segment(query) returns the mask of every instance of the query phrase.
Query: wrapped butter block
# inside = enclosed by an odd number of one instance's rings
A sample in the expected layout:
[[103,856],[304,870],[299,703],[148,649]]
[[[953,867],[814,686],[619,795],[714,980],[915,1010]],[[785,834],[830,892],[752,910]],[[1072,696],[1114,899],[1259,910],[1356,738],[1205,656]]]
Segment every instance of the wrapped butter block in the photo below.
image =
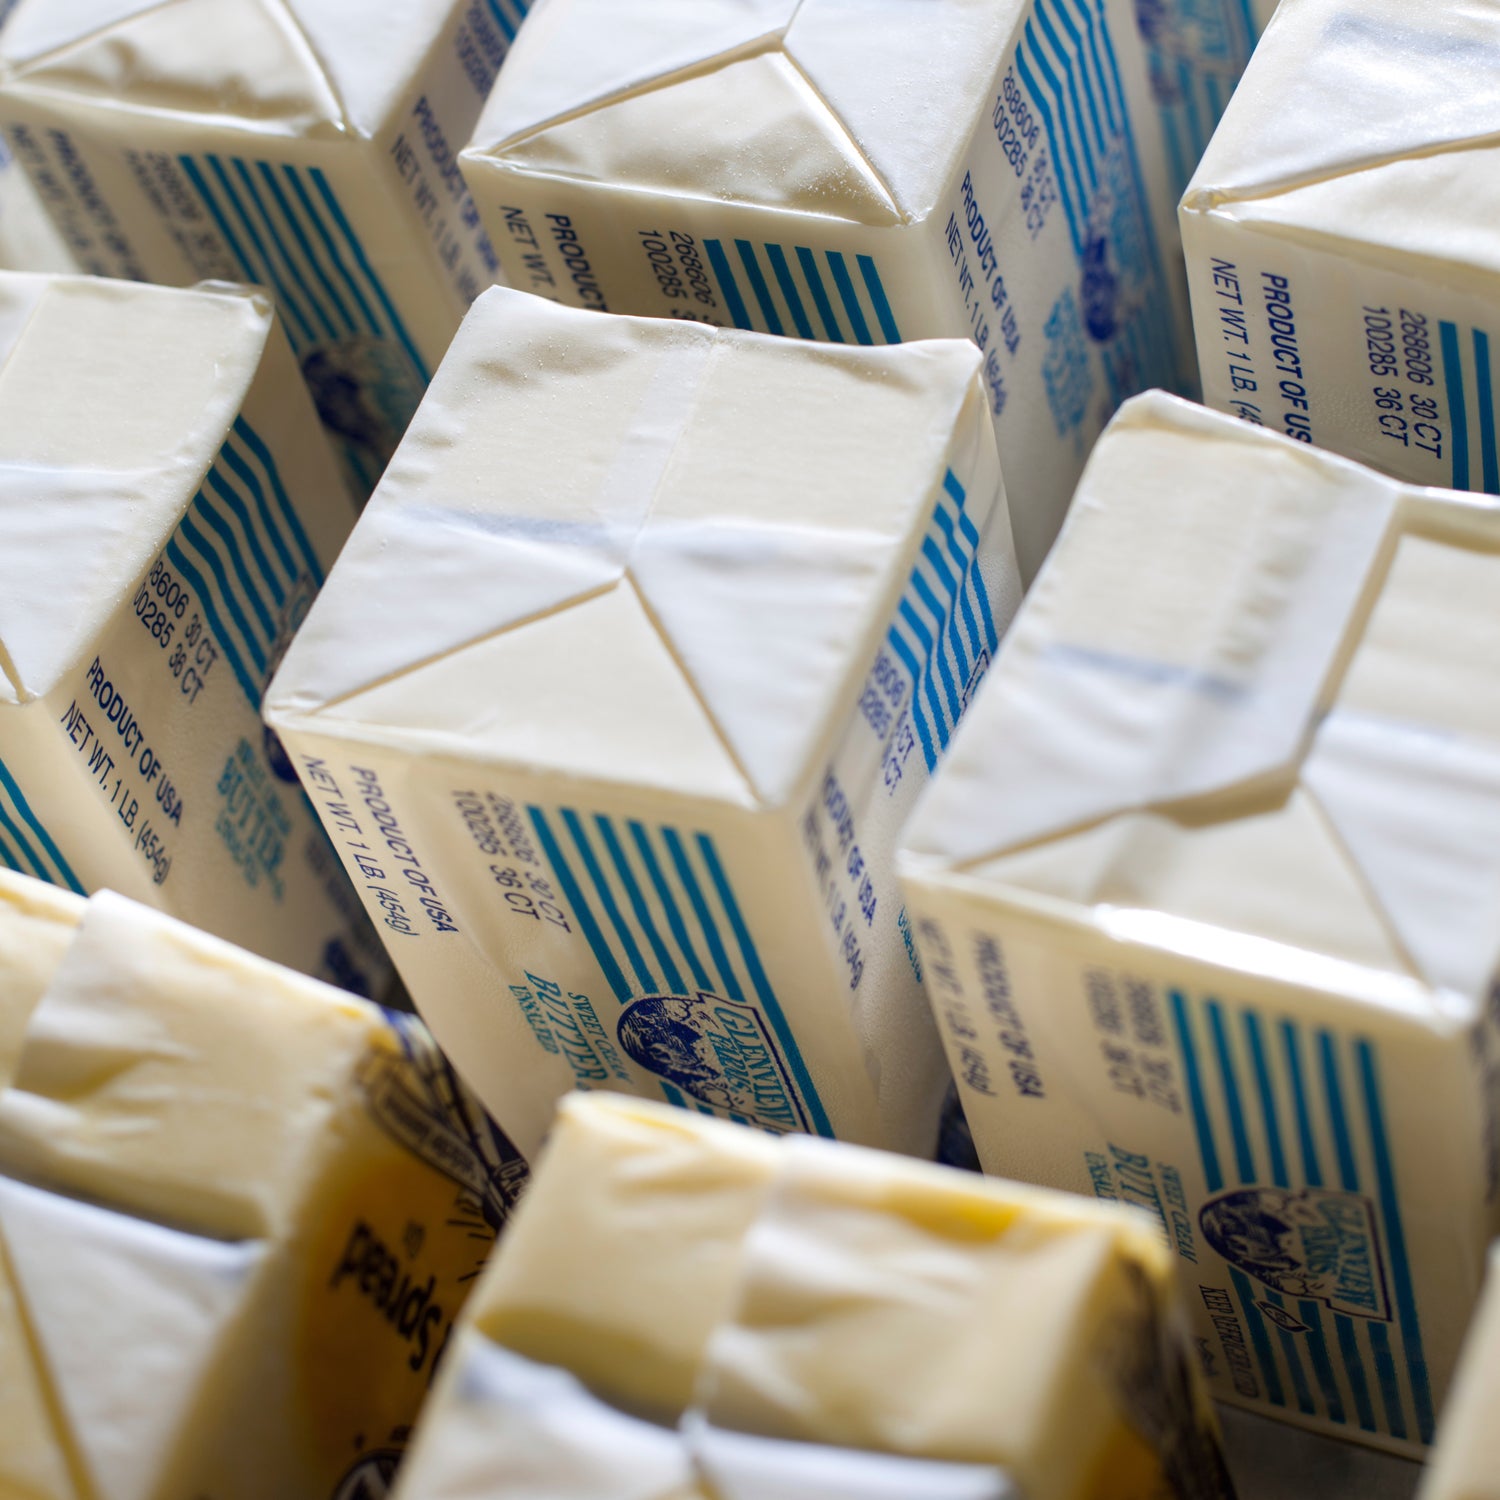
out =
[[171,1500],[188,1494],[235,1500],[310,1500],[383,1493],[471,1286],[526,1174],[524,1162],[456,1083],[423,1029],[108,893],[96,896],[31,1020],[13,1086],[0,1097],[0,1302],[20,1318],[26,1338],[0,1340],[1,1424],[30,1399],[33,1421],[0,1446],[0,1492],[52,1500]]
[[1500,493],[1491,340],[1500,337],[1500,265],[1492,238],[1500,100],[1488,83],[1500,61],[1500,13],[1491,5],[1439,0],[1415,6],[1395,0],[1287,0],[1257,53],[1183,201],[1182,220],[1205,396],[1210,405],[1421,484]]
[[956,340],[889,349],[839,349],[661,320],[599,317],[495,288],[471,311],[414,424],[272,687],[266,706],[417,1003],[447,1050],[524,1151],[532,1150],[568,1088],[616,1086],[781,1131],[812,1131],[932,1154],[946,1069],[921,989],[893,872],[896,829],[945,745],[1014,608],[1019,589],[1003,489],[974,346]]
[[1451,1396],[1443,1409],[1437,1444],[1418,1494],[1418,1500],[1496,1500],[1500,1495],[1500,1433],[1496,1429],[1495,1414],[1500,1404],[1500,1246],[1491,1249],[1485,1293],[1470,1328]]
[[53,278],[0,274],[0,497],[8,572],[0,600],[0,863],[82,893],[107,885],[274,958],[368,993],[384,978],[384,959],[282,751],[260,722],[261,693],[355,518],[267,300],[236,288],[164,289],[84,278]]
[[496,261],[456,164],[529,0],[112,0],[20,0],[0,39],[0,124],[81,268],[94,274],[175,284],[217,279],[260,284],[275,297],[299,364],[354,486],[368,495],[470,300],[495,279]]
[[1000,440],[1023,574],[1033,574],[1055,533],[1090,446],[1118,401],[1133,391],[1190,380],[1191,339],[1173,209],[1181,186],[1171,180],[1130,0],[697,0],[547,0],[526,26],[461,162],[511,285],[582,307],[677,318],[855,345],[969,336],[983,349],[986,396]]
[[1496,1221],[1494,1147],[1500,1048],[1490,998],[1500,954],[1500,646],[1492,600],[1500,575],[1500,507],[1455,493],[1421,490],[1158,393],[1126,406],[1090,461],[1069,526],[1026,604],[946,769],[903,836],[902,873],[932,999],[986,1170],[1147,1206],[1176,1254],[1217,1396],[1345,1437],[1412,1453],[1430,1441]]
[[[1227,1497],[1211,1411],[1194,1366],[1167,1250],[1143,1216],[1104,1205],[797,1136],[781,1142],[662,1107],[602,1095],[566,1100],[533,1188],[464,1317],[397,1491],[408,1500],[455,1500],[459,1496],[710,1496],[755,1500],[788,1493],[828,1500],[1067,1500],[1071,1497]],[[610,1473],[611,1442],[640,1450],[638,1466]]]

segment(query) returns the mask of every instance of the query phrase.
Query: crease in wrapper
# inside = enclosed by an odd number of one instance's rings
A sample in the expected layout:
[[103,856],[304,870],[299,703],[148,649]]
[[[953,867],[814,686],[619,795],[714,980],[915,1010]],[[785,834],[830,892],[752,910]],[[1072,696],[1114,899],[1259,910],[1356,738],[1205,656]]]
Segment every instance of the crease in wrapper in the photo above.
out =
[[528,0],[382,0],[158,0],[20,0],[0,37],[0,126],[81,271],[172,284],[217,279],[258,284],[275,298],[301,369],[356,495],[367,496],[399,439],[466,306],[497,277],[497,261],[455,163],[525,13]]
[[[79,1500],[97,1493],[139,1500],[184,1493],[321,1497],[389,1479],[467,1294],[525,1179],[526,1164],[459,1086],[422,1027],[220,943],[110,893],[91,899],[33,1010],[27,993],[5,997],[27,1025],[18,1063],[0,1106],[0,1484],[41,1500]],[[452,1145],[439,1161],[429,1146],[434,1132],[389,1109],[393,1086],[446,1129]]]
[[973,346],[957,340],[844,350],[665,320],[598,318],[499,288],[480,300],[276,680],[267,710],[418,1003],[457,1065],[524,1149],[538,1142],[559,1096],[573,1086],[625,1088],[761,1125],[933,1149],[943,1078],[890,870],[896,825],[939,756],[993,654],[1019,593],[1007,508]]
[[1429,1442],[1496,1217],[1495,1141],[1500,1082],[1492,1000],[1500,948],[1500,724],[1494,714],[1491,590],[1500,521],[1492,501],[1415,487],[1157,394],[1123,410],[1087,470],[1069,527],[1018,619],[949,763],[903,837],[902,876],[966,1112],[986,1170],[1146,1204],[1175,1247],[1222,1396],[1299,1423],[1410,1454]]
[[932,6],[909,0],[714,0],[688,9],[660,0],[625,8],[594,0],[550,0],[528,23],[460,161],[510,284],[572,305],[864,346],[938,337],[971,337],[983,351],[987,398],[1007,476],[1023,577],[1032,577],[1057,529],[1091,441],[1123,397],[1156,384],[1190,390],[1195,379],[1185,290],[1175,263],[1177,198],[1134,6],[1113,0],[957,0]]

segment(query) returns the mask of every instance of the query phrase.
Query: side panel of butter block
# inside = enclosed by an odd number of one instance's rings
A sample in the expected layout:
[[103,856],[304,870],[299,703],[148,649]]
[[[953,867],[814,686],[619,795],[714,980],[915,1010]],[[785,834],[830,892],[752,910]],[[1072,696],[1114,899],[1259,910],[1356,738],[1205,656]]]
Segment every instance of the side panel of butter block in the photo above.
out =
[[[825,131],[804,142],[805,201],[755,207],[735,198],[784,194],[783,177],[765,178],[760,152],[731,137],[724,146],[751,192],[696,177],[722,171],[690,158],[695,135],[674,105],[681,100],[713,141],[734,130],[720,98],[736,70],[766,66],[767,53],[678,84],[655,85],[596,111],[576,120],[509,148],[477,142],[463,154],[463,167],[510,284],[577,306],[703,321],[798,337],[870,345],[933,337],[970,337],[986,352],[985,376],[1006,476],[1023,576],[1032,577],[1056,532],[1089,447],[1121,398],[1148,386],[1189,387],[1192,356],[1186,294],[1176,262],[1175,204],[1133,14],[1128,5],[1037,0],[999,59],[980,119],[955,126],[972,138],[951,181],[925,185],[922,213],[906,216],[823,102]],[[934,80],[931,98],[911,107],[952,110],[950,95]],[[841,153],[842,171],[812,169],[825,153]],[[767,131],[787,122],[765,102]],[[540,66],[535,44],[516,66]],[[655,163],[671,143],[671,168]],[[650,170],[664,180],[641,185]]]
[[907,881],[931,994],[985,1170],[1136,1204],[1156,1215],[1171,1246],[1217,1398],[1272,1409],[1278,1417],[1418,1457],[1428,1442],[1477,1290],[1496,1209],[1486,1164],[1495,1125],[1486,1098],[1496,1039],[1488,1021],[1464,1032],[1430,1014],[1337,997],[1140,945],[1000,906],[961,885]]
[[[5,736],[0,762],[0,863],[80,893],[110,887],[294,967],[368,993],[377,988],[386,967],[317,824],[307,813],[291,765],[260,719],[260,697],[352,524],[352,512],[278,329],[272,325],[258,371],[218,454],[181,522],[124,599],[115,586],[88,601],[108,618],[93,644],[38,700],[0,706]],[[128,501],[120,500],[111,519],[128,525]],[[87,283],[64,283],[70,296]]]
[[[111,81],[111,63],[82,44],[82,61],[29,60],[5,88],[0,110],[8,137],[79,266],[90,273],[175,284],[215,278],[261,285],[275,298],[299,364],[356,494],[368,495],[404,430],[467,305],[496,275],[495,257],[456,167],[456,153],[466,139],[526,7],[515,0],[456,0],[391,114],[371,136],[335,118],[339,107],[306,44],[282,41],[285,96],[261,101],[263,118],[234,119],[225,101],[268,85],[273,74],[221,82],[220,91],[199,101],[175,97],[172,69],[189,66],[178,53],[215,52],[204,33],[229,21],[266,46],[290,18],[254,20],[258,5],[233,6],[223,18],[200,0],[120,22],[120,39],[140,49],[137,74]],[[155,108],[146,81],[159,50],[164,71],[156,85],[167,102]],[[119,97],[100,101],[101,81]]]
[[[833,756],[791,807],[760,813],[580,781],[488,769],[447,757],[352,746],[318,734],[316,717],[283,729],[311,795],[373,919],[436,1035],[523,1151],[535,1149],[558,1097],[571,1088],[622,1088],[774,1129],[830,1134],[930,1156],[935,1146],[944,1070],[920,993],[919,968],[894,877],[895,836],[989,662],[1019,596],[993,450],[977,392],[959,420],[927,527],[911,540],[912,570]],[[458,660],[428,666],[429,690],[471,694],[486,662],[525,652],[550,677],[550,658],[573,662],[569,692],[597,689],[636,714],[644,692],[636,662],[612,676],[607,644],[641,612],[633,593],[615,592],[556,616],[553,640],[535,626],[466,648]],[[398,685],[386,699],[378,687],[362,699],[361,714],[412,713]],[[683,695],[682,683],[667,678],[653,689]]]
[[78,270],[76,264],[37,191],[6,141],[0,136],[0,269],[45,272],[70,272]]

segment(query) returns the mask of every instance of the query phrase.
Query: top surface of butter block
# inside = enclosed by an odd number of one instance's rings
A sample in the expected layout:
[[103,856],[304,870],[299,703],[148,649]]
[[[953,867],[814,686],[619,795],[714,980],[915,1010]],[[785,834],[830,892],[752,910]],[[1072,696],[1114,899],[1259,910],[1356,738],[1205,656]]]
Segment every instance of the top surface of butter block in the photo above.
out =
[[1310,984],[1417,1014],[1471,1015],[1500,959],[1500,735],[1494,590],[1500,581],[1500,506],[1487,498],[1408,486],[1319,451],[1155,393],[1127,405],[1095,451],[1065,532],[1025,605],[935,787],[905,834],[907,874],[989,892],[1217,963]]
[[0,1097],[0,1163],[4,1170],[47,1188],[210,1237],[234,1239],[283,1234],[330,1141],[333,1118],[356,1094],[355,1073],[387,1028],[379,1009],[107,892],[92,898],[80,928],[30,1022],[12,1087]]
[[817,755],[843,723],[917,551],[962,414],[979,406],[978,351],[963,341],[936,341],[869,350],[814,345],[666,320],[598,317],[497,288],[478,302],[272,687],[267,705],[278,723],[305,730],[756,805],[779,805],[822,760]]
[[[1456,261],[1478,260],[1500,269],[1492,238],[1478,232],[1494,213],[1478,213],[1478,203],[1494,204],[1493,138],[1500,133],[1500,97],[1491,85],[1500,61],[1500,7],[1491,0],[1432,0],[1418,7],[1400,0],[1284,0],[1260,44],[1189,187],[1184,209],[1207,211],[1245,201],[1287,198],[1287,216],[1315,219],[1321,199],[1345,205],[1316,226],[1337,239],[1370,239]],[[1351,222],[1349,193],[1376,186],[1367,217]],[[1456,194],[1433,191],[1437,183],[1463,184]],[[1479,221],[1462,234],[1466,217]]]
[[374,135],[397,105],[455,7],[454,0],[20,0],[0,43],[0,71],[25,87],[95,96],[103,108],[148,110],[223,119],[232,104],[234,124],[261,134]]
[[122,605],[183,517],[247,395],[273,327],[273,309],[263,296],[224,285],[183,290],[93,279],[0,273],[0,521],[6,537],[7,582],[0,594],[0,704],[25,703],[48,692]]
[[[730,198],[881,225],[925,218],[935,209],[967,147],[972,119],[989,111],[994,65],[1027,10],[1022,0],[957,0],[937,6],[898,0],[643,0],[547,0],[531,17],[477,127],[470,153],[498,156],[521,168],[552,174],[592,176],[604,159],[618,183],[698,196],[709,183]],[[670,123],[687,108],[699,127],[688,133]],[[647,126],[630,142],[630,121]]]

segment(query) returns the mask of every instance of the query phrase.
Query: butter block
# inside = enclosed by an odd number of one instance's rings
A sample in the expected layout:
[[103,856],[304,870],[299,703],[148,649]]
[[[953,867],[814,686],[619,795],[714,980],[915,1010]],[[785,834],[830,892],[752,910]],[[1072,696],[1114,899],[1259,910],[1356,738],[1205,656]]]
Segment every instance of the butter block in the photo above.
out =
[[267,299],[231,286],[176,290],[91,279],[0,274],[0,505],[7,575],[0,593],[0,864],[82,893],[108,886],[277,960],[372,994],[386,974],[384,958],[280,748],[259,719],[262,692],[355,518]]
[[313,1499],[381,1490],[393,1471],[467,1293],[524,1180],[525,1163],[458,1085],[422,1028],[106,892],[90,901],[76,936],[32,1018],[14,1082],[0,1102],[0,1319],[8,1307],[26,1331],[19,1350],[41,1422],[0,1449],[0,1491],[60,1499],[162,1500],[184,1495]]
[[58,273],[73,272],[79,269],[31,182],[6,141],[0,135],[0,269]]
[[807,1130],[931,1154],[947,1070],[921,991],[893,871],[895,834],[993,653],[1020,593],[1004,494],[974,346],[957,340],[881,349],[840,349],[662,320],[599,317],[498,288],[475,304],[403,444],[273,684],[266,706],[417,1004],[449,1054],[525,1152],[534,1149],[560,1096],[573,1087],[616,1087],[780,1130]]
[[1259,47],[1183,201],[1181,216],[1205,398],[1213,407],[1369,464],[1411,483],[1500,493],[1491,341],[1500,336],[1500,260],[1493,241],[1500,104],[1488,83],[1500,61],[1500,16],[1491,6],[1446,0],[1414,5],[1392,0],[1287,0]]
[[[791,1494],[833,1500],[887,1496],[913,1500],[1080,1500],[1084,1497],[1228,1496],[1213,1416],[1192,1359],[1168,1253],[1148,1219],[1132,1211],[799,1136],[778,1141],[654,1104],[595,1095],[567,1099],[528,1196],[464,1316],[396,1493],[405,1497],[713,1494],[736,1500]],[[639,1490],[619,1474],[590,1492],[583,1483],[618,1433],[644,1452]]]
[[1483,1299],[1473,1319],[1451,1395],[1442,1412],[1438,1441],[1418,1492],[1418,1500],[1493,1500],[1500,1495],[1500,1434],[1496,1431],[1494,1414],[1500,1401],[1500,1249],[1492,1248]]
[[496,278],[496,259],[458,170],[455,154],[467,139],[530,0],[67,0],[20,0],[0,38],[0,124],[79,266],[92,274],[183,285],[209,279],[254,283],[275,297],[294,353],[353,487],[363,497],[373,487],[470,301]]
[[1500,507],[1476,497],[1417,488],[1159,393],[1126,405],[1091,459],[1068,528],[1019,616],[944,770],[902,837],[901,871],[929,987],[979,1153],[987,1171],[1147,1206],[1173,1249],[1217,1396],[1320,1431],[1414,1455],[1430,1442],[1496,1222],[1494,1149],[1500,1046],[1490,997],[1500,954],[1500,726],[1493,588],[1500,582]]
[[460,162],[510,284],[571,305],[864,345],[940,337],[972,338],[983,351],[985,390],[1003,455],[1023,576],[1033,575],[1055,533],[1090,446],[1120,399],[1147,386],[1191,384],[1192,348],[1174,213],[1181,183],[1172,182],[1131,0],[696,0],[551,0],[521,34]]

